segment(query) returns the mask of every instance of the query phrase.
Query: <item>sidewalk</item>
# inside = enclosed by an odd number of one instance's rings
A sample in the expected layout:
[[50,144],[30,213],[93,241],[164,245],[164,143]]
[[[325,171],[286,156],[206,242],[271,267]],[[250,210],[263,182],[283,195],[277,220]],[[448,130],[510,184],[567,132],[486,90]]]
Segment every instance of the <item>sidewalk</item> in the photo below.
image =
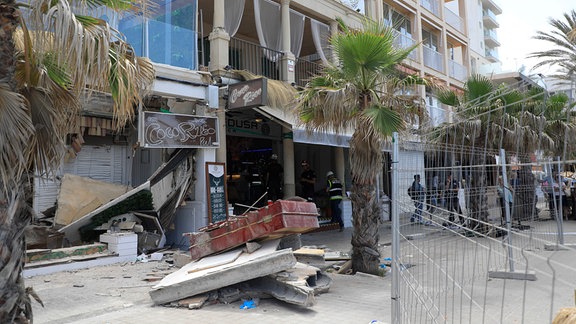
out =
[[[149,262],[147,263],[127,263],[35,277],[26,279],[26,285],[33,287],[44,303],[45,309],[33,301],[34,323],[139,323],[236,323],[354,323],[367,324],[374,320],[389,323],[391,302],[390,297],[390,275],[385,278],[362,274],[352,275],[329,274],[333,280],[329,292],[316,296],[317,304],[310,308],[303,308],[273,299],[262,299],[255,309],[240,309],[241,303],[204,305],[201,309],[193,310],[160,306],[154,306],[147,292],[156,282],[143,281],[147,276],[161,276],[176,270],[165,262]],[[334,251],[350,252],[351,228],[346,228],[344,232],[332,231],[305,234],[301,237],[303,246],[321,246]],[[381,232],[381,246],[385,249],[389,248],[383,239],[389,231],[389,226],[383,225]]]

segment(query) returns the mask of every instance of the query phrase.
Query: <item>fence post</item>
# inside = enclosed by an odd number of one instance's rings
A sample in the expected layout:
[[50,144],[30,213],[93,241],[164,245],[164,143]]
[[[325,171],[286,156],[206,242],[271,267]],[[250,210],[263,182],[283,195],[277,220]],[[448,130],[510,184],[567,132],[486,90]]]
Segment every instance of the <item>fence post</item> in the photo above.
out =
[[399,153],[398,132],[393,132],[392,139],[393,150],[391,167],[392,177],[391,189],[392,201],[391,211],[392,229],[392,264],[392,281],[391,285],[392,289],[391,296],[391,322],[394,324],[401,324],[402,320],[401,311],[399,282],[400,278],[400,240],[399,211],[398,201],[400,197],[399,188],[399,173],[398,169]]
[[508,256],[509,268],[509,272],[514,272],[514,266],[513,255],[512,242],[511,221],[510,208],[509,204],[506,200],[506,190],[508,190],[509,186],[507,178],[506,167],[505,149],[500,149],[500,160],[502,168],[503,186],[503,202],[505,206],[505,214],[507,233]]

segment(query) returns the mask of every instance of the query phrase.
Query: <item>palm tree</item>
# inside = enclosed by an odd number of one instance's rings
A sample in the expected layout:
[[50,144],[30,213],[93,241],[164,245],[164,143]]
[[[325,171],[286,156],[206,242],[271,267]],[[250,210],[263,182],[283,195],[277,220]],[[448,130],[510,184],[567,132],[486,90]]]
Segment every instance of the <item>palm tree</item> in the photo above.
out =
[[573,81],[576,73],[576,11],[573,10],[569,13],[563,13],[564,20],[549,18],[549,24],[553,27],[553,31],[549,32],[538,31],[534,39],[541,40],[548,43],[554,48],[551,49],[532,53],[527,57],[540,59],[534,68],[545,66],[554,66],[560,68],[560,72],[550,76],[562,79]]
[[[148,60],[136,57],[120,35],[111,30],[105,21],[93,17],[74,14],[68,0],[32,0],[28,5],[26,22],[22,17],[21,5],[12,0],[0,2],[0,20],[3,24],[0,34],[0,126],[0,219],[0,287],[0,322],[7,323],[32,321],[32,315],[29,297],[31,290],[25,287],[22,275],[25,254],[24,229],[32,219],[31,199],[34,170],[52,175],[65,153],[64,139],[67,134],[76,131],[73,127],[79,114],[79,101],[81,94],[96,91],[110,92],[114,100],[114,116],[117,128],[121,127],[134,116],[134,105],[141,101],[154,78],[153,66]],[[144,8],[130,1],[114,0],[74,1],[77,12],[83,12],[87,5],[105,5],[116,10]]]
[[351,198],[353,211],[352,260],[352,270],[375,274],[379,273],[378,231],[380,219],[380,209],[375,190],[375,180],[382,167],[382,153],[383,143],[394,132],[406,128],[405,119],[413,120],[415,116],[424,117],[425,113],[419,97],[396,95],[396,91],[403,86],[414,84],[420,81],[417,77],[399,78],[396,67],[414,48],[398,49],[394,47],[394,37],[393,30],[377,22],[365,20],[361,31],[348,28],[340,19],[341,32],[332,37],[330,41],[340,63],[336,66],[327,66],[320,75],[313,77],[304,89],[300,91],[297,100],[296,111],[306,128],[310,130],[323,131],[329,130],[338,132],[350,129],[354,130],[350,143],[350,163],[352,179]]
[[[521,92],[501,86],[496,86],[487,77],[479,75],[472,75],[465,84],[464,89],[461,94],[449,89],[441,89],[437,91],[438,100],[444,104],[454,107],[455,111],[454,123],[443,125],[437,130],[430,133],[434,136],[429,139],[433,142],[442,143],[448,147],[452,146],[473,148],[478,149],[463,157],[463,165],[476,166],[489,164],[489,155],[477,152],[489,152],[496,155],[501,147],[509,151],[518,152],[518,148],[534,147],[538,133],[532,128],[526,127],[512,114],[522,112],[522,104],[524,97]],[[487,175],[486,168],[471,167],[469,217],[471,218],[470,227],[474,228],[479,234],[488,232]]]

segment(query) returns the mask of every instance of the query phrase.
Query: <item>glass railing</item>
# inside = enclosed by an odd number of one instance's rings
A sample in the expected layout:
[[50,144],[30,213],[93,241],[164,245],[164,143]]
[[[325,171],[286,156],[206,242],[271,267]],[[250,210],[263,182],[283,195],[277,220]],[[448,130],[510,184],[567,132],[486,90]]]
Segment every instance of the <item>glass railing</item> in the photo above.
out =
[[[394,43],[397,47],[404,49],[408,48],[416,44],[416,42],[414,39],[407,35],[403,34],[396,30],[393,31],[396,36]],[[413,60],[418,61],[418,51],[416,47],[407,57]]]
[[137,55],[149,57],[153,62],[193,70],[197,70],[197,31],[151,19],[146,20],[141,16],[127,15],[120,19],[118,26],[128,42],[132,45]]
[[424,58],[423,56],[424,65],[425,65],[440,72],[444,72],[443,65],[443,55],[427,46],[423,45],[423,52]]
[[466,80],[467,76],[467,68],[461,64],[451,60],[448,61],[449,72],[449,76],[455,79],[463,82]]
[[274,80],[282,80],[280,61],[284,54],[282,52],[263,47],[258,44],[232,37],[230,40],[229,51],[229,64],[235,69],[242,70],[246,70],[258,75],[261,75]]
[[445,14],[445,19],[448,24],[456,29],[461,32],[464,32],[464,20],[457,14],[453,12],[449,9],[445,8],[444,12]]
[[421,6],[425,8],[431,12],[435,15],[439,17],[440,15],[440,8],[439,1],[437,0],[421,0]]
[[494,20],[495,21],[497,21],[496,15],[489,9],[485,9],[484,11],[483,9],[483,17],[488,17]]

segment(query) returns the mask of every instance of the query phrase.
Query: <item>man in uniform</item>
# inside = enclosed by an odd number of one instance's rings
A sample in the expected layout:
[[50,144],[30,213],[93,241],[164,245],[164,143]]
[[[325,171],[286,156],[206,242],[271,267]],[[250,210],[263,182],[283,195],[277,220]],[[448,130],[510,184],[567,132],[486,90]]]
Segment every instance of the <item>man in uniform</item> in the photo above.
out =
[[326,190],[329,194],[331,213],[332,218],[331,221],[333,223],[338,223],[340,227],[339,231],[342,232],[344,227],[344,224],[342,218],[342,213],[341,204],[343,197],[343,187],[340,181],[334,174],[332,171],[328,171],[326,175],[327,179],[327,186]]
[[301,187],[302,191],[301,196],[309,201],[313,202],[314,200],[315,187],[316,175],[315,171],[310,168],[310,164],[305,160],[301,161],[301,165],[304,171],[301,173],[300,180]]

